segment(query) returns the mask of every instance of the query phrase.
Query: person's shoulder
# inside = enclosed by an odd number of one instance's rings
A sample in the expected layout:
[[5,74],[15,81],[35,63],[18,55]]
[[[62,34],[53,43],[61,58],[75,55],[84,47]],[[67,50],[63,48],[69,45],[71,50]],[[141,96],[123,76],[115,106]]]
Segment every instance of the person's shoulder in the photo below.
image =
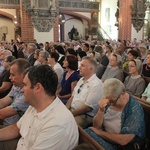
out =
[[79,73],[76,71],[74,71],[72,75],[74,76],[72,77],[77,77],[79,80],[80,76]]
[[59,101],[55,107],[55,111],[53,113],[54,116],[53,117],[55,121],[55,123],[60,123],[60,121],[62,125],[65,124],[70,121],[74,121],[74,118],[71,112],[67,108],[61,101],[57,99],[57,101]]
[[89,82],[91,82],[92,85],[94,82],[94,85],[100,85],[104,83],[95,75],[97,74],[93,74],[90,79]]

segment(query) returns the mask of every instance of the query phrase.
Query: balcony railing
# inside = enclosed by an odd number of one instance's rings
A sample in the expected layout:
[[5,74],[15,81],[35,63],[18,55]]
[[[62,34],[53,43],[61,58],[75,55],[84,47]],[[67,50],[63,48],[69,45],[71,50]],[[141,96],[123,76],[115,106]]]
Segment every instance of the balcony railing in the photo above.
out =
[[59,0],[59,8],[62,9],[69,10],[73,9],[75,10],[79,10],[94,11],[92,10],[96,11],[99,11],[99,2],[84,1],[74,1],[76,0],[73,1],[69,0],[71,1],[63,0]]
[[15,7],[20,5],[20,0],[0,0],[0,7]]

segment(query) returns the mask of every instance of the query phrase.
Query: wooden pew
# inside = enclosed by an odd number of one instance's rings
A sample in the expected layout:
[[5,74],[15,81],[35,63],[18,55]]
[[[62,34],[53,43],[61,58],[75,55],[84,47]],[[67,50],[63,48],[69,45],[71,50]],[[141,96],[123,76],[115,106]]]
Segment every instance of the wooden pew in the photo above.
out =
[[147,102],[140,99],[139,97],[133,96],[135,99],[139,101],[142,106],[144,110],[145,115],[146,127],[146,137],[150,139],[150,103]]
[[78,127],[79,131],[79,144],[84,143],[88,144],[86,145],[91,145],[93,147],[97,150],[103,150],[105,149],[101,146],[89,135],[80,127]]
[[142,77],[145,81],[146,85],[147,88],[147,86],[150,82],[150,77],[146,77],[142,75]]

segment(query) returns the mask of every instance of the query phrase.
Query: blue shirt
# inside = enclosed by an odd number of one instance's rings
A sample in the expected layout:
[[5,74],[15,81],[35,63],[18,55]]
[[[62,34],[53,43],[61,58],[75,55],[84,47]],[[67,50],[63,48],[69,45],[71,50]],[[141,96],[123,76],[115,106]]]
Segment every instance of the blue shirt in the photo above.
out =
[[25,103],[24,99],[24,95],[22,91],[21,92],[21,88],[16,86],[13,86],[9,94],[8,94],[9,96],[12,100],[12,102],[10,106],[11,107],[16,111],[17,111],[18,114],[15,115],[7,118],[5,120],[4,118],[3,125],[10,125],[16,123],[24,113],[28,107],[28,105],[29,104]]
[[73,72],[67,80],[65,79],[66,77],[67,72],[64,73],[63,78],[61,82],[61,85],[62,89],[60,93],[61,96],[69,94],[71,94],[71,83],[75,81],[78,81],[80,79],[79,75],[77,71],[76,71],[74,72]]

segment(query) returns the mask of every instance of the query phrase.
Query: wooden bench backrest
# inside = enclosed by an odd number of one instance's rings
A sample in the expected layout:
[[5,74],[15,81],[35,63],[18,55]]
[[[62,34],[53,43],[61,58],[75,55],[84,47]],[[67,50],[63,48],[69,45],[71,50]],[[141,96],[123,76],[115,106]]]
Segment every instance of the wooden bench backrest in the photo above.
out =
[[150,82],[150,77],[148,77],[142,76],[145,81],[146,84],[146,88],[147,86]]
[[139,101],[143,108],[145,113],[146,129],[146,134],[147,138],[150,138],[150,103],[147,102],[142,100],[139,98],[135,96],[132,96]]
[[97,150],[104,150],[102,146],[101,146],[89,135],[80,127],[78,127],[79,131],[79,144],[84,143],[85,143],[92,146]]

